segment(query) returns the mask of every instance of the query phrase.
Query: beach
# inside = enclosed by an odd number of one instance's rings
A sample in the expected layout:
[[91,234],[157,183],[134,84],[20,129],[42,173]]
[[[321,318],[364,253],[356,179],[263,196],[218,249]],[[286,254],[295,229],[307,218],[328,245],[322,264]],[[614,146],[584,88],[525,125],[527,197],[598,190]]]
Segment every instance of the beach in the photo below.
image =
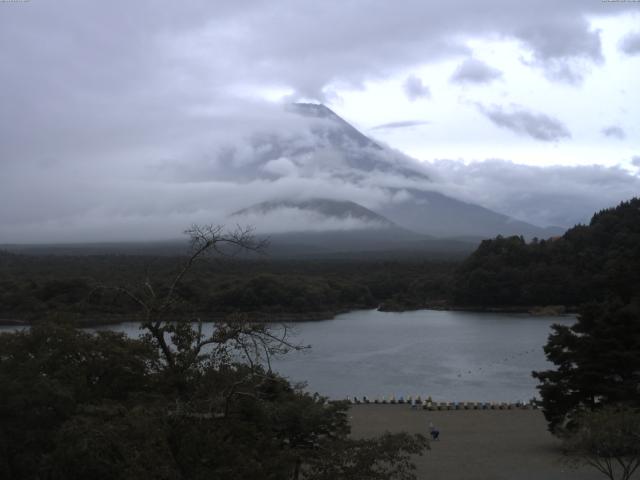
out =
[[350,410],[350,420],[352,427],[352,435],[356,438],[372,437],[388,431],[394,433],[403,431],[428,435],[430,421],[440,430],[440,441],[431,441],[431,450],[416,459],[417,479],[444,480],[597,480],[604,477],[592,467],[582,466],[575,468],[566,462],[559,447],[559,442],[546,430],[546,424],[541,410],[470,410],[430,411],[412,408],[408,405],[385,405],[369,404],[352,406]]

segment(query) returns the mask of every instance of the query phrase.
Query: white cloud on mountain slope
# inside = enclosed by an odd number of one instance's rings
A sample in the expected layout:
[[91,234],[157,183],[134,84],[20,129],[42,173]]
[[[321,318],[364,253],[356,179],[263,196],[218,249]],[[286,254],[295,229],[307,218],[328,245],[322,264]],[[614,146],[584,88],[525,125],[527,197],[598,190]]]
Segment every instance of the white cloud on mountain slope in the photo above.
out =
[[[611,206],[640,192],[640,178],[620,168],[590,167],[533,167],[495,160],[470,163],[443,160],[422,165],[387,147],[376,152],[380,167],[367,172],[349,166],[341,153],[328,148],[315,155],[307,150],[318,147],[318,139],[302,126],[317,127],[318,121],[299,121],[295,137],[286,127],[279,132],[287,140],[294,140],[286,156],[276,155],[279,143],[277,124],[288,125],[288,114],[256,117],[267,120],[274,129],[268,146],[255,143],[251,154],[244,152],[249,161],[217,157],[206,153],[247,149],[247,140],[239,135],[235,140],[219,138],[220,144],[205,143],[206,150],[183,153],[179,163],[149,164],[134,175],[129,171],[121,171],[119,175],[97,174],[92,164],[72,163],[35,164],[10,171],[0,179],[0,217],[3,227],[0,242],[113,240],[171,238],[191,223],[227,222],[231,212],[266,200],[328,198],[353,201],[375,211],[383,204],[408,199],[410,189],[435,190],[455,198],[484,206],[517,218],[542,225],[570,226],[586,219],[596,210]],[[300,229],[312,229],[323,223],[318,220],[293,213],[280,225],[271,225],[270,231],[285,231],[290,223]],[[405,168],[430,176],[431,181],[407,176]],[[253,163],[261,150],[275,154],[260,157],[265,163]],[[215,173],[221,162],[227,178],[222,180]],[[34,195],[24,195],[24,183],[30,183]],[[19,197],[23,199],[20,205],[11,204],[10,199]],[[354,227],[348,222],[342,222],[337,228]],[[354,147],[353,155],[361,153],[360,147]],[[42,198],[47,199],[46,210],[42,208]],[[127,165],[124,158],[120,167]]]

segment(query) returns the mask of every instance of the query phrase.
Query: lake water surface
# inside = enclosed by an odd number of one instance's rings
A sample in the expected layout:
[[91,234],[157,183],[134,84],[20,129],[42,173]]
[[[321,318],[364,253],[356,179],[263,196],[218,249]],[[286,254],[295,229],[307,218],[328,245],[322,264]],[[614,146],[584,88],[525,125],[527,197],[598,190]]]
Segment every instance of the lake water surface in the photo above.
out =
[[[536,317],[527,315],[424,310],[398,313],[365,310],[339,315],[333,320],[288,324],[292,329],[292,341],[302,344],[310,344],[312,348],[299,352],[292,352],[273,361],[274,369],[294,381],[307,381],[309,390],[334,398],[366,395],[371,398],[386,396],[430,395],[436,401],[506,401],[529,400],[537,393],[531,371],[549,368],[542,349],[553,323],[571,324],[576,320],[572,317]],[[128,332],[132,337],[139,334],[138,325],[133,322],[101,328]]]
[[431,395],[434,400],[459,401],[506,401],[529,400],[537,393],[531,371],[550,368],[542,348],[546,341],[553,323],[573,324],[575,319],[571,317],[534,317],[526,315],[421,310],[412,312],[393,313],[373,311],[359,311],[341,315],[330,321],[305,323],[295,325],[295,333],[300,342],[312,344],[309,351],[291,353],[277,362],[277,370],[294,380],[308,380],[309,389],[337,398],[366,395],[370,397],[383,396]]

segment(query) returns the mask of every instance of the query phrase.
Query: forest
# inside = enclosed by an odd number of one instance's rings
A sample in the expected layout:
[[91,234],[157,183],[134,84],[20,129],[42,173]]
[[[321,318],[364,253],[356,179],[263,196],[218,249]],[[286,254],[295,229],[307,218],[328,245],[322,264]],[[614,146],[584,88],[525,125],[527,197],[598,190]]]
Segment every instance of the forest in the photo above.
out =
[[[446,302],[448,287],[456,264],[450,261],[368,260],[301,261],[273,260],[266,256],[262,259],[240,260],[220,258],[207,258],[194,266],[192,275],[181,284],[178,292],[183,303],[175,312],[185,317],[195,316],[207,320],[235,312],[249,313],[258,318],[269,318],[274,315],[288,315],[292,319],[328,318],[339,312],[361,308],[384,308],[401,310]],[[128,286],[148,280],[160,290],[184,258],[175,256],[115,255],[62,256],[50,255],[38,256],[3,252],[0,256],[0,318],[30,321],[38,321],[51,314],[62,315],[82,321],[117,321],[134,313],[137,307],[131,299],[111,287]]]
[[201,323],[171,321],[186,297],[180,286],[207,252],[227,243],[252,251],[261,248],[245,230],[227,233],[221,229],[194,227],[191,231],[192,251],[163,286],[144,278],[142,285],[130,287],[125,284],[113,288],[127,296],[141,312],[142,337],[133,339],[121,333],[83,331],[63,318],[35,324],[30,328],[0,334],[0,477],[4,479],[211,479],[379,479],[415,480],[412,456],[422,454],[429,446],[424,435],[386,434],[373,438],[357,439],[349,437],[348,404],[306,392],[302,385],[295,385],[271,370],[270,356],[304,348],[272,330],[269,324],[251,322],[245,314],[231,314],[215,324],[212,333],[204,335]]
[[[292,320],[329,318],[339,312],[363,308],[377,308],[395,311],[423,308],[529,309],[536,306],[561,305],[574,312],[583,302],[615,296],[627,304],[640,286],[640,199],[633,199],[616,207],[596,213],[588,225],[577,225],[560,237],[527,241],[520,237],[499,237],[483,241],[475,252],[462,261],[453,260],[360,258],[356,259],[291,260],[269,257],[267,248],[264,256],[239,259],[220,257],[209,257],[194,266],[193,274],[179,286],[181,305],[174,311],[178,317],[213,319],[235,312],[247,313],[258,319],[284,318]],[[145,280],[160,290],[183,260],[182,256],[153,254],[31,255],[0,250],[0,320],[37,321],[53,315],[85,322],[111,322],[130,317],[136,310],[135,302],[114,287],[130,286]]]
[[603,210],[595,214],[588,225],[577,225],[560,237],[543,240],[535,239],[528,243],[521,237],[500,237],[482,242],[476,251],[457,268],[450,292],[450,302],[455,305],[494,306],[561,305],[576,307],[588,301],[600,301],[614,296],[627,304],[640,289],[640,199],[635,198],[614,208]]

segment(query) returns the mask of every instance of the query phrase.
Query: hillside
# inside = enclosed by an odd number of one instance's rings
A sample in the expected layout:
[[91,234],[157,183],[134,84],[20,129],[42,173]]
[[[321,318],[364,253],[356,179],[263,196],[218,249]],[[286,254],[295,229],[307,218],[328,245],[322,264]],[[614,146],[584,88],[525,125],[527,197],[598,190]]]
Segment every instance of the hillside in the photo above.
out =
[[278,211],[292,209],[323,217],[346,220],[351,219],[362,223],[362,228],[392,228],[397,227],[393,222],[381,215],[354,202],[318,198],[298,201],[289,200],[263,202],[246,208],[233,213],[231,217],[243,217],[255,215],[263,216],[268,215],[278,215]]
[[635,198],[616,207],[601,211],[595,214],[588,225],[577,225],[560,237],[547,240],[536,240],[528,243],[521,237],[500,237],[482,242],[478,248],[457,270],[452,300],[458,305],[492,306],[539,305],[578,305],[588,301],[597,301],[609,297],[619,298],[622,302],[627,303],[640,292],[640,198]]
[[292,257],[337,258],[364,254],[400,258],[410,255],[428,256],[444,258],[461,257],[470,253],[479,241],[472,239],[441,239],[415,232],[408,228],[401,227],[387,218],[354,202],[317,198],[308,200],[286,200],[263,202],[233,213],[229,218],[235,222],[253,225],[261,235],[267,235],[270,243],[269,255],[276,257]]

